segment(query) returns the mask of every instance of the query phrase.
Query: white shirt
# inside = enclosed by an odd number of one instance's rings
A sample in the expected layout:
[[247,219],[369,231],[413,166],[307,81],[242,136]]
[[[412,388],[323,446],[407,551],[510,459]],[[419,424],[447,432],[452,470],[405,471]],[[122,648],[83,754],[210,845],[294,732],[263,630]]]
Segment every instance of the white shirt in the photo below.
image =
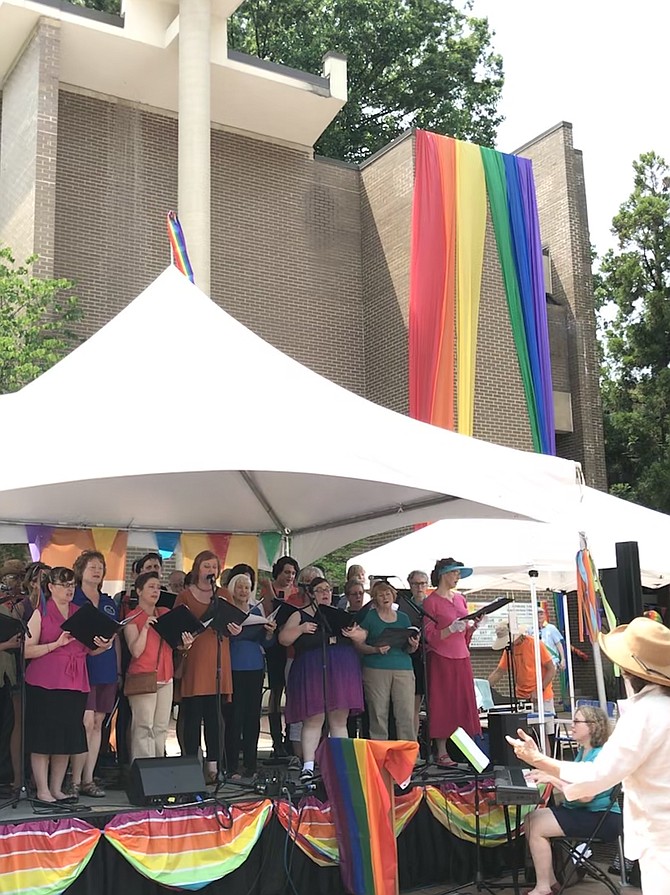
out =
[[566,798],[573,800],[592,796],[622,781],[625,796],[623,813],[626,857],[637,860],[645,849],[651,846],[667,851],[670,846],[670,698],[664,689],[649,683],[639,693],[619,702],[620,718],[612,734],[594,761],[584,763],[560,762],[560,778],[570,784],[565,789]]

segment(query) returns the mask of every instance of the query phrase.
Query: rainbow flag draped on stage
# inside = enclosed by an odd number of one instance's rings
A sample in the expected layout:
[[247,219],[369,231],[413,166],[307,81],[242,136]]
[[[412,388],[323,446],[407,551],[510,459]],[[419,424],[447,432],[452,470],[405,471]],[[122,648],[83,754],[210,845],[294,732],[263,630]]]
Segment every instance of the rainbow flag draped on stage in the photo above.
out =
[[358,739],[329,738],[323,741],[317,751],[317,759],[329,797],[339,844],[341,873],[345,889],[355,895],[394,895],[396,890],[397,858],[394,823],[391,815],[392,797],[387,785],[387,775],[397,783],[404,783],[411,775],[418,752],[418,744],[402,741],[389,742]]
[[477,343],[488,213],[491,221],[514,344],[529,417],[534,450],[555,455],[554,413],[542,248],[531,160],[417,129],[410,268],[409,343],[410,416],[469,436],[473,435],[477,354],[484,349]]

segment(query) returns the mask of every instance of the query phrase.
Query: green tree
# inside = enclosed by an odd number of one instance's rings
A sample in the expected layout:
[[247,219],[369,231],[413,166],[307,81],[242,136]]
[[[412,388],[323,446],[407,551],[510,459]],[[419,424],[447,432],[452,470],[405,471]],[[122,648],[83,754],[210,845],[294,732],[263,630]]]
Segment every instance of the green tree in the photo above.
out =
[[346,54],[348,61],[349,100],[315,146],[318,152],[329,157],[353,161],[367,157],[411,126],[428,129],[491,146],[501,119],[497,109],[503,83],[502,60],[492,49],[488,20],[468,16],[451,0],[265,0],[247,0],[229,20],[229,47],[309,72],[320,72],[322,55],[330,50]]
[[12,392],[20,388],[45,371],[66,354],[77,342],[70,327],[80,316],[78,299],[68,292],[74,284],[64,279],[41,279],[30,272],[37,256],[30,257],[23,265],[17,265],[9,247],[0,247],[0,393]]
[[611,492],[653,508],[670,513],[670,169],[663,158],[650,151],[634,162],[634,189],[614,219],[612,229],[617,239],[617,247],[607,252],[596,277],[596,295],[601,312],[601,330],[603,355],[602,388],[605,417],[606,459]]
[[121,10],[121,0],[70,0],[73,4],[113,14],[119,15]]

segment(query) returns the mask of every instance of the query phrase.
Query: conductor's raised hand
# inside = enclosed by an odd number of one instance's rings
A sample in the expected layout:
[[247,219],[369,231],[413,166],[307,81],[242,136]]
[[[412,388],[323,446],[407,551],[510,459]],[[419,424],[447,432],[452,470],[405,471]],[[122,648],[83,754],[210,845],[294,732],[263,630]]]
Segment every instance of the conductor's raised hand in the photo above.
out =
[[544,756],[537,746],[536,741],[521,729],[517,729],[518,739],[506,735],[506,740],[514,749],[516,756],[527,763],[533,765],[540,761]]

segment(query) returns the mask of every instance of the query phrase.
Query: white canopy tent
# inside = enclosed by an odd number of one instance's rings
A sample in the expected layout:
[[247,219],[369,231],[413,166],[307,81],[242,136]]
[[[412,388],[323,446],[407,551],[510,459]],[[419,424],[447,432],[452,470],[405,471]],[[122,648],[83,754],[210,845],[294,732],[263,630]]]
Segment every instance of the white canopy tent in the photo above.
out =
[[[132,530],[261,532],[274,529],[290,536],[293,554],[301,564],[360,537],[409,524],[446,518],[527,518],[547,520],[574,510],[581,493],[578,463],[521,452],[468,438],[409,419],[364,400],[305,368],[271,346],[233,319],[173,268],[168,268],[114,319],[54,367],[19,392],[1,399],[15,431],[31,435],[5,441],[0,476],[0,522],[76,527],[100,525]],[[291,439],[273,439],[259,424],[278,395],[290,395],[292,404],[302,411],[314,411],[314,424]],[[364,419],[369,438],[336,440],[326,436],[326,424]],[[179,415],[183,436],[174,438],[161,432],[165,414]]]
[[451,555],[474,569],[475,573],[460,584],[462,590],[530,590],[529,570],[540,573],[535,580],[538,590],[551,589],[569,591],[576,589],[576,554],[580,547],[579,532],[584,532],[593,560],[600,569],[616,566],[615,543],[627,541],[638,541],[642,581],[645,586],[656,587],[670,583],[670,516],[653,511],[590,488],[584,488],[583,499],[575,511],[572,524],[548,524],[518,520],[480,520],[442,521],[353,558],[350,562],[363,565],[369,574],[394,574],[404,582],[411,569],[422,569],[429,572],[438,558]]

